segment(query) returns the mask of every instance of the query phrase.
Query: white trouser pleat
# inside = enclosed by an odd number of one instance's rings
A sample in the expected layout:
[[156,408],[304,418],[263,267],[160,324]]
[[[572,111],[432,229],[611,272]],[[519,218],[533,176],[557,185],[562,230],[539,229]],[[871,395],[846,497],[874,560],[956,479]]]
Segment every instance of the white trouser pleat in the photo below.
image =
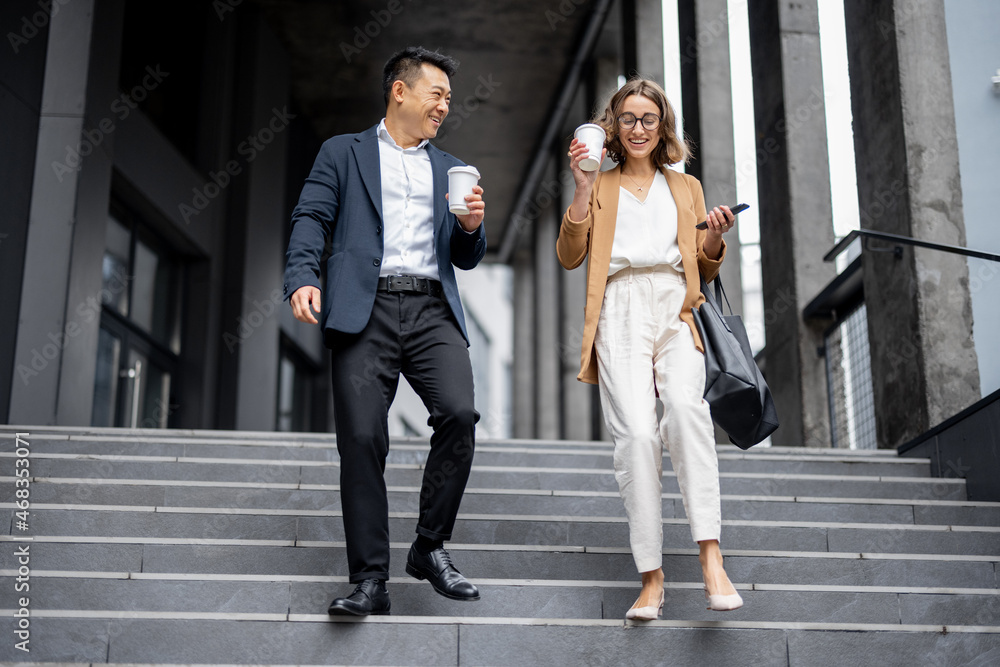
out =
[[[595,339],[600,392],[606,425],[615,442],[614,465],[629,524],[631,548],[638,572],[652,571],[662,566],[662,507],[661,502],[662,446],[666,443],[678,481],[694,542],[720,539],[721,518],[718,461],[709,406],[702,398],[705,380],[704,357],[696,348],[689,326],[679,318],[687,287],[683,275],[666,265],[640,269],[623,269],[609,278]],[[665,407],[661,421],[656,423],[656,393]]]

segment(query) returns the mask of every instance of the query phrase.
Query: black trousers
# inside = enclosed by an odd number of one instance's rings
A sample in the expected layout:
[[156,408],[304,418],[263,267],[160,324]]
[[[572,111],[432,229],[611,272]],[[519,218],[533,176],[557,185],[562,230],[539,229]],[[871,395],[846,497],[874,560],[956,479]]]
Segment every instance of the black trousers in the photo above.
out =
[[378,292],[369,323],[360,334],[335,333],[331,338],[333,396],[338,449],[341,462],[341,497],[351,583],[370,578],[389,579],[388,501],[384,473],[389,446],[387,416],[402,373],[427,408],[433,433],[419,496],[418,534],[437,540],[449,540],[471,468],[474,451],[475,424],[480,418],[474,407],[473,377],[467,344],[446,302],[438,298],[420,294]]

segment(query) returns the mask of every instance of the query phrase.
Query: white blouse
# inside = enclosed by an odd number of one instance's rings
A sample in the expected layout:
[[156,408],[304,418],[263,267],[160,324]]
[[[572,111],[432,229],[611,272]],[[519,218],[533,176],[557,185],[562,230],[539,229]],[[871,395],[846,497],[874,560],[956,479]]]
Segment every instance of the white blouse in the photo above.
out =
[[614,238],[608,275],[612,275],[626,267],[647,267],[662,264],[669,264],[679,271],[683,271],[682,260],[677,241],[677,208],[664,175],[658,169],[645,201],[641,201],[625,188],[621,186]]

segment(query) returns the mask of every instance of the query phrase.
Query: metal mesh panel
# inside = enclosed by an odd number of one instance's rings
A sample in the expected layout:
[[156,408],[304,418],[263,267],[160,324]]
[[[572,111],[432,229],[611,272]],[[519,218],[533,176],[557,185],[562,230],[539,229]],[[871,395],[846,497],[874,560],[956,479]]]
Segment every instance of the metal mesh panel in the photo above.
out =
[[834,446],[853,449],[877,449],[874,405],[872,387],[866,308],[863,304],[827,333],[825,344],[832,433]]

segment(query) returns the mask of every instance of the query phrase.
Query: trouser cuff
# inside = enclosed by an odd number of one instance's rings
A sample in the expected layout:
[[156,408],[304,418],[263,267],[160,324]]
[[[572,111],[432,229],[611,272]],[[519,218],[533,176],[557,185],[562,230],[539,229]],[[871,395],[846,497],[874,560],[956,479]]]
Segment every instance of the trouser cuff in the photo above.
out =
[[451,538],[451,533],[440,533],[422,527],[418,525],[416,528],[416,533],[429,539],[440,541],[449,541]]

